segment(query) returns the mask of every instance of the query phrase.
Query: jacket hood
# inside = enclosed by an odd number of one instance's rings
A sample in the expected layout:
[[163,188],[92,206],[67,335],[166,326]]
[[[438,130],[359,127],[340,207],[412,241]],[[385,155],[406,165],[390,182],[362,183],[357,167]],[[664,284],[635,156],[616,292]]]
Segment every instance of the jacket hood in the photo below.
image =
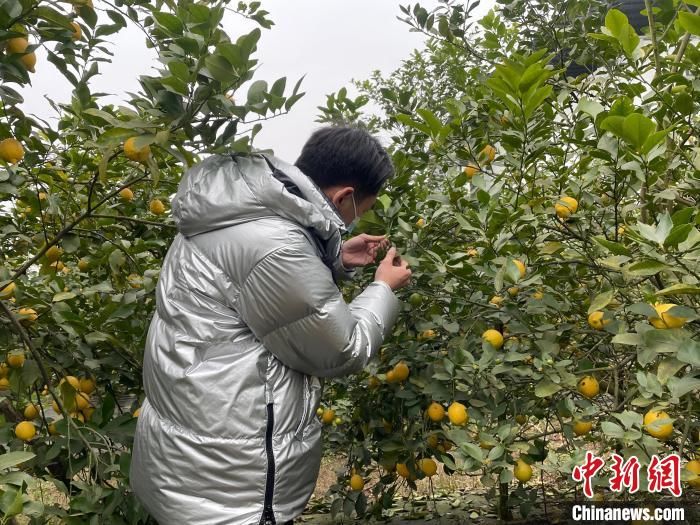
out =
[[180,233],[187,237],[257,219],[276,215],[296,222],[312,233],[323,254],[324,261],[333,271],[335,277],[348,278],[355,273],[343,267],[340,258],[341,236],[348,231],[335,207],[315,182],[297,168],[270,154],[257,153],[249,156],[235,155],[213,155],[186,171],[181,180],[172,204],[173,217]]

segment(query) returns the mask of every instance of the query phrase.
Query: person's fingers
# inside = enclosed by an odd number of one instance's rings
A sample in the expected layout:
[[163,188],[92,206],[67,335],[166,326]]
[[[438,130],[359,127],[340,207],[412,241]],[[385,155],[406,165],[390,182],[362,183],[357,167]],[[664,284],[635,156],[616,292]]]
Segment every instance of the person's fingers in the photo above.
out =
[[388,250],[384,258],[385,261],[388,261],[393,262],[396,252],[396,248],[392,246]]
[[379,236],[375,236],[367,234],[364,234],[364,238],[366,241],[375,242],[379,242],[385,238],[387,236],[383,235]]

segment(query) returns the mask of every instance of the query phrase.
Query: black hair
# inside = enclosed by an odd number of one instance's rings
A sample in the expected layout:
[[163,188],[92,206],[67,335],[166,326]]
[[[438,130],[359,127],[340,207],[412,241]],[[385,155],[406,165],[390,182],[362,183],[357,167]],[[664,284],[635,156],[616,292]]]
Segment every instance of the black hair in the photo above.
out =
[[376,138],[371,135],[364,127],[344,124],[323,127],[314,131],[303,147],[295,166],[308,176],[322,189],[335,185],[347,185],[354,187],[358,201],[378,194],[385,181],[394,175],[394,168],[388,154]]

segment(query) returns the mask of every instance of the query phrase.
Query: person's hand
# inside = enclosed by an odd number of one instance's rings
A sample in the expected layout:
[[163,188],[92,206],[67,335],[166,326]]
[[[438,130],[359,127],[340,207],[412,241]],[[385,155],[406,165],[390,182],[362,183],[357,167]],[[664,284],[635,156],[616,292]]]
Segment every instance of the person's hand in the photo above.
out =
[[392,246],[388,251],[384,258],[381,262],[375,274],[375,280],[385,282],[390,286],[392,290],[396,290],[405,286],[410,283],[411,272],[406,261],[402,260],[400,256],[396,254],[396,248]]
[[342,263],[347,268],[367,265],[375,261],[379,249],[388,247],[389,241],[385,235],[379,236],[374,236],[366,234],[360,234],[344,242],[341,247]]

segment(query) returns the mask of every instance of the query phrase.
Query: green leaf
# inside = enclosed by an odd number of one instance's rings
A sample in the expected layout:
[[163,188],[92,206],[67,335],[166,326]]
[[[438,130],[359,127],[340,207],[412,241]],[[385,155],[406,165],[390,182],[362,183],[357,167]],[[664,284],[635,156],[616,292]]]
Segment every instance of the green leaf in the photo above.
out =
[[614,294],[614,290],[609,290],[599,294],[592,300],[588,309],[588,314],[598,310],[601,310],[607,306],[613,298]]
[[190,71],[188,66],[183,62],[175,60],[168,62],[167,66],[169,70],[173,75],[179,79],[184,82],[188,82],[190,75]]
[[72,292],[61,292],[54,295],[52,301],[54,302],[58,302],[72,299],[76,297],[76,294]]
[[620,334],[616,334],[611,341],[612,343],[617,344],[637,346],[637,345],[641,344],[642,340],[639,334],[633,333],[622,333]]
[[697,394],[700,389],[700,379],[687,375],[681,378],[675,377],[670,377],[668,381],[667,386],[673,397],[680,398],[684,395],[690,392],[694,392]]
[[184,29],[184,27],[182,23],[178,17],[172,14],[166,12],[162,12],[154,11],[152,14],[158,25],[165,29],[171,34],[177,35],[181,35]]
[[431,137],[437,136],[442,128],[442,124],[436,116],[430,111],[424,108],[420,108],[415,110],[428,125],[430,129],[431,133],[430,132]]
[[638,276],[647,276],[654,275],[662,271],[668,270],[672,270],[673,268],[659,261],[653,260],[644,260],[627,266],[626,269],[630,274]]
[[618,115],[613,115],[604,118],[600,124],[600,130],[608,131],[612,133],[616,136],[622,138],[624,135],[623,125],[626,118]]
[[604,108],[600,103],[595,100],[583,97],[580,101],[577,108],[579,112],[585,113],[589,115],[594,119],[596,118],[598,114],[602,112]]
[[114,273],[117,273],[122,266],[126,263],[126,258],[122,251],[118,249],[114,249],[111,253],[108,260],[111,268]]
[[557,392],[563,388],[561,386],[553,382],[548,378],[544,378],[536,385],[534,391],[536,396],[543,398],[547,397]]
[[700,294],[700,287],[694,285],[679,283],[673,285],[663,289],[655,293],[655,295],[660,296],[682,294]]
[[639,113],[633,113],[625,117],[623,124],[623,137],[639,151],[652,133],[656,128],[656,124],[649,118]]
[[684,11],[679,11],[678,16],[679,24],[687,31],[693,35],[700,36],[700,15]]
[[664,246],[676,246],[680,243],[684,242],[688,237],[693,228],[692,224],[682,224],[674,227],[664,241]]
[[630,57],[639,44],[640,40],[633,27],[629,24],[627,16],[617,9],[612,9],[608,11],[605,20],[605,26],[620,44],[627,55]]
[[205,65],[211,77],[218,81],[226,83],[231,82],[236,78],[235,72],[228,60],[220,55],[210,55],[205,58]]
[[606,421],[601,423],[601,428],[606,436],[612,438],[622,439],[624,435],[624,429],[619,425],[612,422]]
[[35,453],[23,451],[14,451],[0,455],[0,471],[10,468],[36,457]]
[[623,255],[630,256],[632,255],[629,249],[623,245],[623,244],[608,240],[601,236],[594,236],[593,239],[599,244],[615,255]]
[[259,80],[252,83],[248,90],[247,96],[247,100],[249,104],[259,103],[264,101],[264,94],[268,89],[267,82],[263,80]]
[[621,413],[617,413],[611,414],[615,417],[624,425],[625,429],[632,429],[635,425],[639,427],[642,425],[643,421],[642,415],[636,412],[626,410]]
[[697,368],[700,368],[700,342],[690,339],[686,339],[681,345],[676,356],[678,360],[692,365]]
[[483,450],[475,444],[467,442],[462,442],[460,445],[460,449],[467,454],[467,455],[480,462],[484,460],[483,454]]

